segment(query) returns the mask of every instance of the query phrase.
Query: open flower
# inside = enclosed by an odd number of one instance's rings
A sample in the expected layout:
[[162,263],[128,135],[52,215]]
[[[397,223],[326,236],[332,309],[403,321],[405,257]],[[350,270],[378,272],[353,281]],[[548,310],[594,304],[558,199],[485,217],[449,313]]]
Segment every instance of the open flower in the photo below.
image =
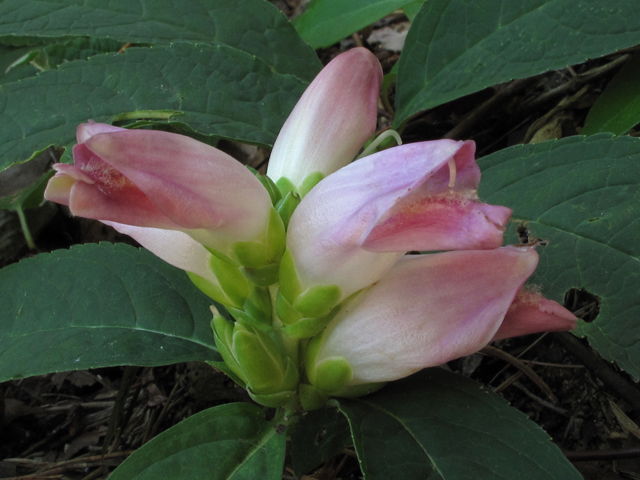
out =
[[[451,140],[438,140],[395,147],[359,160],[331,175],[320,183],[307,195],[291,218],[287,239],[287,248],[293,262],[299,284],[298,294],[315,285],[336,285],[341,289],[341,299],[379,280],[407,251],[426,251],[498,248],[502,243],[503,233],[511,212],[508,208],[484,204],[478,201],[476,193],[481,174],[474,158],[475,148],[474,142],[459,142]],[[451,167],[456,169],[455,184],[449,187]],[[288,292],[284,292],[290,301],[295,301]]]
[[[575,328],[576,318],[554,302],[523,293],[524,298],[513,303],[524,281],[534,272],[539,258],[533,247],[505,247],[492,250],[470,250],[404,257],[377,283],[348,300],[324,331],[314,339],[307,353],[306,365],[308,378],[321,388],[326,385],[341,388],[364,384],[389,381],[404,377],[424,368],[443,364],[451,360],[476,352],[494,339],[546,330],[565,330]],[[335,371],[341,372],[342,385],[336,385],[331,377]],[[509,320],[504,320],[512,305],[515,311]]]

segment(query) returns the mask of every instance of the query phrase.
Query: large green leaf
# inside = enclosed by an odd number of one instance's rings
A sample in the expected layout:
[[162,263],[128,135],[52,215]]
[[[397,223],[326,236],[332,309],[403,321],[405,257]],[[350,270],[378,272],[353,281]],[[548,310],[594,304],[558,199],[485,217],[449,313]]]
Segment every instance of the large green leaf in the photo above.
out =
[[343,0],[313,0],[304,13],[293,21],[295,27],[302,38],[315,48],[327,47],[337,42],[351,34],[375,22],[386,15],[416,0],[351,0],[347,2]]
[[211,301],[192,285],[185,273],[165,263],[147,251],[121,244],[115,245],[104,243],[85,245],[38,255],[0,270],[0,381],[60,371],[122,365],[156,366],[185,361],[206,360],[220,360],[210,327],[211,314],[209,308]]
[[345,417],[337,410],[333,408],[325,408],[305,413],[295,425],[291,433],[290,454],[294,470],[298,477],[304,475],[341,452],[352,443],[349,426]]
[[284,15],[268,2],[261,0],[165,0],[119,0],[84,2],[76,0],[1,0],[0,5],[0,35],[57,37],[74,36],[85,36],[116,39],[123,42],[165,44],[180,41],[185,42],[229,46],[256,56],[264,61],[276,71],[295,75],[310,81],[322,66],[311,48],[302,42]]
[[418,14],[408,35],[400,61],[396,93],[397,109],[396,125],[400,125],[413,114],[508,80],[527,77],[605,55],[638,44],[640,37],[640,16],[637,12],[637,3],[632,0],[585,0],[578,2],[571,0],[476,0],[429,0]]
[[386,480],[392,478],[407,480],[492,480],[496,479],[541,480],[578,480],[582,478],[543,431],[523,414],[509,406],[506,401],[465,377],[436,368],[426,370],[399,382],[394,382],[378,393],[352,400],[339,399],[339,407],[349,420],[356,449],[365,480]]
[[[573,288],[582,288],[600,299],[600,315],[591,323],[581,322],[578,333],[587,336],[591,344],[606,358],[618,362],[619,366],[636,376],[640,376],[640,243],[640,141],[630,137],[613,138],[605,134],[588,137],[575,137],[539,144],[513,147],[484,158],[479,162],[484,174],[479,195],[487,202],[512,207],[514,220],[526,223],[532,235],[549,240],[549,246],[539,249],[541,260],[532,282],[541,285],[546,296],[561,302],[566,292]],[[516,243],[513,227],[506,237],[508,243]]]
[[133,112],[130,117],[166,119],[168,123],[204,134],[236,139],[250,143],[271,144],[305,87],[304,83],[296,77],[275,73],[262,61],[242,52],[225,47],[192,46],[187,44],[177,44],[170,47],[132,48],[121,54],[98,55],[86,61],[69,62],[54,70],[4,86],[0,90],[0,170],[30,158],[34,152],[42,150],[51,145],[66,145],[74,141],[76,125],[91,119],[100,122],[109,122],[126,116],[122,113]]
[[113,472],[108,480],[278,480],[282,478],[286,441],[286,435],[277,433],[274,421],[267,422],[260,407],[246,403],[236,403],[214,407],[192,416],[153,439],[138,450]]
[[620,135],[625,133],[640,122],[640,55],[635,54],[610,82],[590,110],[581,133],[587,135],[603,132],[609,132]]

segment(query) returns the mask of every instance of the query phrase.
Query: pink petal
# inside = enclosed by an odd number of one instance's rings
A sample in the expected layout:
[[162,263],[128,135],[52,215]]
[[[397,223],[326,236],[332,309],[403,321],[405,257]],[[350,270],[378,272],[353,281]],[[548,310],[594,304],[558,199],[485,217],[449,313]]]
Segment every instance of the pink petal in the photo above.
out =
[[141,245],[169,264],[181,269],[198,275],[217,285],[220,283],[208,267],[211,253],[199,243],[183,232],[152,228],[137,227],[103,220],[102,222],[111,226],[119,232],[132,237]]
[[531,248],[506,247],[493,250],[462,251],[404,257],[377,283],[347,302],[325,330],[316,363],[332,357],[343,357],[351,364],[354,374],[351,385],[399,379],[429,366],[440,365],[456,358],[476,352],[490,342],[498,329],[518,290],[535,269],[538,261],[538,254]]
[[[502,232],[510,214],[510,209],[482,204],[473,199],[475,192],[466,189],[477,186],[479,179],[479,170],[473,158],[473,143],[441,140],[399,146],[356,161],[323,180],[306,196],[292,217],[287,237],[287,247],[293,256],[303,287],[315,284],[334,284],[340,286],[346,296],[375,282],[407,251],[482,248],[496,248],[502,244]],[[449,159],[455,160],[458,171],[455,188],[449,192]],[[442,193],[445,175],[447,193]]]
[[382,70],[376,57],[365,48],[355,48],[338,56],[327,65],[309,86],[286,121],[274,145],[267,173],[274,182],[284,176],[298,186],[310,173],[319,172],[326,176],[352,161],[365,142],[374,132],[376,127],[378,94],[382,80]]
[[80,124],[76,131],[76,137],[79,144],[86,142],[91,136],[101,133],[109,133],[126,130],[123,128],[101,123],[97,123],[89,119],[89,122],[85,124]]
[[44,193],[44,198],[57,203],[68,206],[71,189],[77,180],[70,176],[62,173],[58,173],[49,180]]
[[[159,212],[183,229],[199,229],[216,230],[221,235],[232,235],[236,241],[253,238],[265,229],[271,205],[269,195],[254,175],[238,162],[223,152],[185,136],[156,131],[125,131],[94,135],[83,144],[95,158],[104,162],[107,167],[97,166],[98,171],[116,171],[148,198]],[[142,225],[143,219],[137,222],[126,222],[112,218],[112,220],[141,226],[162,226],[148,224]],[[86,159],[80,158],[81,163],[87,163]]]
[[507,313],[500,327],[494,336],[493,341],[506,338],[548,331],[565,331],[577,328],[577,318],[569,311],[557,303],[547,299],[537,292],[522,288],[518,293]]

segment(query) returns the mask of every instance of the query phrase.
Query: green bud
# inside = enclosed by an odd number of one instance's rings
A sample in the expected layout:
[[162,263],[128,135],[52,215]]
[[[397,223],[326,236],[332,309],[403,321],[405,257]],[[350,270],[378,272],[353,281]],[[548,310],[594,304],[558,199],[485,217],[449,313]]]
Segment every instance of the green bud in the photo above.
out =
[[279,290],[276,297],[276,313],[278,317],[284,324],[289,325],[293,324],[301,319],[302,315],[285,299],[280,290]]
[[299,194],[298,189],[292,181],[285,177],[282,177],[277,180],[276,185],[280,192],[283,198],[290,192],[294,192]]
[[[218,314],[214,314],[211,325],[214,335],[215,344],[219,352],[223,359],[228,371],[224,370],[233,380],[244,388],[246,388],[246,378],[233,353],[233,338],[234,324]],[[229,370],[237,379],[228,373]]]
[[268,286],[278,282],[279,276],[279,264],[271,263],[271,264],[255,269],[246,267],[242,267],[241,269],[245,276],[256,285],[263,286]]
[[266,247],[266,253],[267,263],[271,263],[277,260],[281,256],[285,249],[286,245],[286,232],[285,225],[281,217],[275,208],[272,207],[270,211],[269,222],[265,243]]
[[277,408],[286,406],[290,404],[295,400],[296,394],[296,390],[279,392],[275,394],[265,395],[260,395],[252,393],[251,390],[248,390],[249,396],[257,403],[270,408]]
[[354,375],[350,365],[346,359],[342,357],[331,357],[325,359],[315,366],[315,373],[314,378],[309,378],[315,387],[320,390],[331,394],[339,391],[344,388]]
[[265,188],[269,194],[273,205],[274,205],[280,200],[282,196],[277,186],[268,176],[259,174],[257,170],[251,167],[247,166],[247,167],[256,177]]
[[290,337],[300,339],[313,337],[321,332],[335,316],[340,309],[340,305],[332,310],[329,314],[324,317],[318,318],[303,318],[289,325],[282,329],[283,332]]
[[242,308],[246,299],[251,293],[254,286],[246,277],[240,269],[240,265],[224,255],[214,250],[210,250],[212,254],[210,261],[210,267],[220,283],[220,286],[231,303],[233,307]]
[[317,389],[329,394],[331,394],[344,388],[351,379],[353,375],[351,367],[344,357],[330,357],[318,362],[317,358],[323,343],[323,333],[312,339],[308,344],[304,356],[306,375],[310,383]]
[[272,319],[272,309],[271,298],[269,294],[269,290],[265,287],[260,287],[256,286],[244,302],[243,308],[246,313],[262,324],[271,325]]
[[308,194],[310,190],[318,184],[325,176],[320,172],[314,172],[305,177],[305,178],[300,185],[299,188],[300,195],[302,198]]
[[309,411],[320,409],[325,406],[329,398],[327,394],[320,391],[311,385],[307,384],[300,384],[299,387],[300,402],[304,410]]
[[263,266],[267,263],[266,249],[263,243],[256,241],[247,241],[243,242],[237,242],[232,245],[231,252],[233,259],[237,261],[240,265],[251,268],[259,268]]
[[290,219],[298,205],[300,204],[301,198],[299,194],[295,192],[288,192],[284,198],[276,205],[276,209],[283,221],[285,228],[289,229],[288,228],[289,223]]
[[269,395],[286,391],[295,390],[298,380],[298,371],[292,360],[284,355],[270,336],[257,329],[236,324],[233,335],[233,353],[245,376],[251,392],[257,395]]
[[341,289],[335,285],[318,285],[310,287],[302,293],[296,297],[292,304],[294,308],[301,312],[304,317],[309,317],[316,318],[325,316],[340,302],[342,295]]
[[194,285],[204,293],[215,301],[227,307],[232,304],[231,300],[228,298],[220,286],[216,285],[209,281],[191,272],[186,271],[187,274]]
[[279,280],[280,280],[280,291],[284,297],[291,304],[301,292],[301,288],[292,255],[288,250],[285,250],[280,262]]

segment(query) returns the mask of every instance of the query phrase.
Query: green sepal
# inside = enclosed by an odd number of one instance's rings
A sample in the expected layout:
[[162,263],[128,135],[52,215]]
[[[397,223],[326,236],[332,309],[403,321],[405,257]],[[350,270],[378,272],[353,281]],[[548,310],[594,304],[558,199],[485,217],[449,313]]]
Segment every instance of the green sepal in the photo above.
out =
[[273,331],[273,327],[258,320],[248,314],[243,310],[238,309],[230,307],[227,307],[227,310],[237,322],[245,326],[252,326],[261,330],[267,333],[271,333]]
[[325,406],[329,398],[327,394],[320,391],[311,385],[307,384],[299,384],[299,391],[300,401],[302,408],[306,411],[310,411],[319,409]]
[[292,303],[301,292],[301,288],[293,258],[289,250],[285,250],[280,261],[279,277],[280,285],[279,291],[288,302]]
[[295,298],[291,305],[296,309],[305,317],[309,317],[316,318],[328,315],[332,308],[336,306],[340,301],[342,297],[341,289],[336,285],[316,285],[309,288]]
[[250,294],[246,299],[243,306],[243,310],[250,316],[259,322],[270,326],[272,322],[272,309],[271,298],[269,294],[269,290],[265,287],[255,286]]
[[335,316],[340,309],[340,305],[332,310],[329,314],[324,317],[318,318],[303,318],[294,323],[283,328],[283,332],[290,337],[300,339],[313,337],[321,332]]
[[292,181],[285,177],[281,177],[281,178],[277,180],[276,185],[280,192],[283,198],[290,192],[298,193],[298,189]]
[[290,219],[293,214],[295,210],[301,202],[301,198],[299,194],[295,192],[288,192],[284,198],[276,205],[276,209],[282,220],[286,229],[288,229]]
[[296,390],[288,391],[284,391],[273,394],[265,395],[261,395],[253,393],[251,389],[247,389],[250,397],[257,403],[266,407],[273,408],[277,408],[287,406],[294,402],[296,397]]
[[313,172],[306,177],[302,182],[299,187],[299,193],[302,198],[308,194],[310,190],[318,184],[325,176],[320,172]]
[[224,292],[220,287],[221,286],[216,285],[202,277],[191,272],[186,271],[187,274],[194,285],[200,290],[208,296],[217,302],[227,307],[231,305],[231,302]]
[[249,166],[247,167],[256,177],[265,188],[269,194],[273,205],[275,205],[282,197],[280,191],[276,185],[268,176],[259,174],[257,170]]
[[284,252],[286,245],[286,228],[283,220],[276,209],[273,206],[270,210],[269,221],[266,239],[266,263],[271,263],[277,260]]
[[233,353],[245,376],[252,392],[258,395],[268,395],[289,390],[295,390],[299,376],[296,366],[290,358],[283,358],[283,354],[271,337],[267,334],[257,329],[236,324],[233,336]]
[[[211,324],[214,335],[214,340],[219,352],[222,357],[227,368],[227,370],[218,367],[226,373],[238,384],[246,388],[246,378],[232,351],[233,347],[233,334],[235,326],[232,322],[227,321],[225,318],[218,314],[214,314]],[[233,374],[232,376],[229,372]]]
[[233,381],[242,388],[246,390],[246,383],[239,377],[233,371],[225,362],[206,361],[206,363],[215,368],[221,371],[229,377]]
[[322,361],[315,365],[315,378],[309,378],[313,385],[318,389],[332,395],[336,392],[341,391],[345,388],[354,375],[351,367],[347,360],[343,357],[330,357]]
[[251,293],[254,286],[246,277],[240,269],[240,265],[224,255],[214,250],[209,250],[212,254],[209,261],[211,269],[218,280],[222,289],[231,303],[233,307],[242,308],[246,299]]
[[243,242],[236,242],[231,247],[231,252],[233,259],[237,261],[240,265],[251,268],[259,268],[263,266],[267,263],[267,254],[265,246],[263,243],[256,241],[245,241]]
[[279,276],[279,264],[275,263],[272,263],[259,268],[255,268],[242,267],[241,270],[248,279],[258,286],[268,286],[278,282]]
[[278,317],[283,323],[287,325],[291,325],[303,318],[301,313],[296,310],[284,297],[279,290],[276,297],[276,313]]

